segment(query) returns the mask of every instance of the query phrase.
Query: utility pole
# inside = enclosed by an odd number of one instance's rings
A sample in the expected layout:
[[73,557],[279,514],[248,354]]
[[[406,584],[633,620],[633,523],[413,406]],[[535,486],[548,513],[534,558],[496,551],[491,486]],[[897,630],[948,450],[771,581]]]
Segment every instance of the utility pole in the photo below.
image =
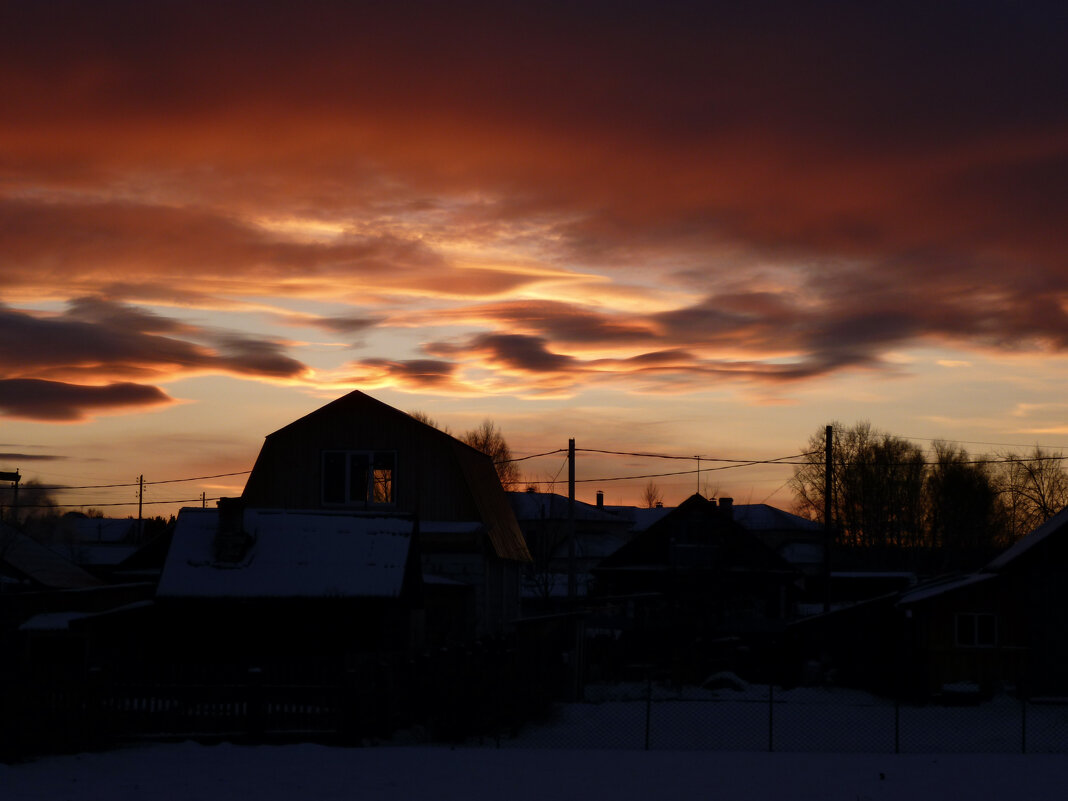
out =
[[695,455],[695,459],[697,460],[697,494],[701,494],[701,471],[700,464],[701,460],[699,455]]
[[573,605],[577,596],[576,555],[575,532],[575,439],[570,437],[568,448],[568,521],[567,525],[568,545],[568,600]]
[[202,508],[206,508],[206,492],[202,490]]
[[137,537],[139,544],[143,539],[143,518],[142,511],[144,487],[144,477],[142,473],[138,479],[138,514]]
[[825,429],[825,464],[824,509],[824,550],[823,554],[825,586],[824,611],[829,613],[830,609],[830,555],[833,539],[833,525],[832,521],[833,499],[833,425],[827,425]]
[[17,469],[13,472],[0,472],[0,480],[9,481],[13,481],[13,495],[12,512],[13,520],[17,521],[18,517],[18,502],[20,475]]

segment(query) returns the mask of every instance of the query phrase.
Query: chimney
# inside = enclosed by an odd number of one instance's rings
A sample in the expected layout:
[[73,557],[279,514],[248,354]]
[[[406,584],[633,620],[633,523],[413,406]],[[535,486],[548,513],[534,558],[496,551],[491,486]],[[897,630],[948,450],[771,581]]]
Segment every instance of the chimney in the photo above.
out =
[[729,519],[733,519],[733,498],[729,497],[722,497],[719,501],[719,506],[722,511],[723,515]]
[[244,530],[243,521],[245,506],[242,498],[220,498],[218,502],[219,518],[214,544],[215,558],[217,562],[237,562],[241,560],[247,551],[252,539]]
[[597,508],[604,508],[604,495],[603,491],[597,491],[596,496],[596,504]]

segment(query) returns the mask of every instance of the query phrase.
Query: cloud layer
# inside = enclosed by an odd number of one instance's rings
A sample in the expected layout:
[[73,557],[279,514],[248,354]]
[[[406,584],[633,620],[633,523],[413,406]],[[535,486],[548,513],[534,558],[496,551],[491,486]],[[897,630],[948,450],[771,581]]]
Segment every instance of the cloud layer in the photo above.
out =
[[[1068,218],[1068,118],[1064,16],[1054,4],[672,4],[617,3],[479,4],[88,3],[72,1],[14,6],[0,34],[0,282],[0,335],[21,345],[0,354],[0,416],[63,421],[170,402],[165,383],[190,374],[219,373],[259,380],[392,386],[452,393],[565,394],[594,380],[649,392],[688,391],[718,380],[784,386],[848,370],[894,370],[887,354],[920,344],[1041,354],[1068,350],[1068,272],[1063,221]],[[317,330],[338,353],[334,364],[315,366],[296,330]]]

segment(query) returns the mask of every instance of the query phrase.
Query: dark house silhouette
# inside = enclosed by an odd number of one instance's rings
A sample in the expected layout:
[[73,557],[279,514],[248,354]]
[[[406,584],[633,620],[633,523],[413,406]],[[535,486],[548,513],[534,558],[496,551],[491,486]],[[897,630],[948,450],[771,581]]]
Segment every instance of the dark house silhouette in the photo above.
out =
[[617,609],[626,611],[622,634],[636,642],[636,651],[625,656],[630,659],[661,659],[671,651],[673,660],[697,671],[715,657],[716,642],[765,639],[782,631],[791,614],[802,575],[771,548],[734,520],[731,499],[716,501],[693,495],[594,567],[595,595],[612,600]]
[[[530,560],[523,537],[490,458],[453,437],[356,390],[267,436],[240,499],[246,508],[401,516],[415,520],[415,547],[420,559],[427,606],[427,634],[432,638],[446,626],[448,638],[471,637],[502,633],[519,615],[520,567]],[[464,620],[457,622],[457,607],[463,607]]]
[[1068,695],[1068,515],[1066,508],[978,571],[931,580],[907,589],[795,623],[790,634],[800,659],[819,664],[824,675],[833,674],[838,682],[903,696],[954,699],[964,696],[983,697],[1004,689],[1027,697]]

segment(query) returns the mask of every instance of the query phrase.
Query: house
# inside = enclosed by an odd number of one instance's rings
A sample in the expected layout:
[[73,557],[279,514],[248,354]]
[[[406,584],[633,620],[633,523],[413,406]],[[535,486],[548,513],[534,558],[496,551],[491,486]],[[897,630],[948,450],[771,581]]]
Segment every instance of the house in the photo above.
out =
[[1068,509],[1064,509],[1004,552],[979,571],[937,584],[921,586],[903,594],[896,604],[906,618],[916,682],[921,689],[937,695],[947,688],[970,686],[985,694],[1000,688],[1016,688],[1026,696],[1068,695],[1068,543]]
[[794,624],[791,635],[804,659],[821,661],[824,670],[838,674],[841,682],[911,697],[954,699],[964,695],[983,698],[999,690],[1012,690],[1027,697],[1068,695],[1068,582],[1068,508],[1014,544],[978,572],[936,578]]
[[[520,570],[530,559],[523,537],[490,458],[453,437],[357,390],[332,402],[267,436],[240,499],[249,509],[357,513],[407,517],[417,522],[417,544],[425,585],[453,599],[457,587],[465,588],[470,597],[465,638],[502,633],[519,616]],[[428,619],[436,616],[428,608]]]
[[597,506],[575,500],[573,510],[574,542],[570,540],[572,520],[570,500],[560,494],[525,491],[508,493],[508,497],[532,558],[523,573],[522,591],[525,607],[531,611],[548,611],[569,595],[569,575],[575,575],[575,597],[586,597],[592,580],[592,570],[603,559],[622,547],[630,538],[631,520],[607,510],[603,505],[603,495],[599,494]]
[[219,509],[188,508],[181,510],[156,594],[161,630],[180,645],[186,660],[196,650],[202,659],[241,664],[273,664],[289,662],[341,663],[347,654],[410,649],[422,640],[423,617],[420,569],[412,546],[415,523],[411,518],[340,512],[245,509],[239,502],[229,501]]
[[644,641],[629,657],[656,658],[657,652],[675,651],[675,661],[684,661],[697,670],[712,657],[713,644],[728,638],[764,639],[782,630],[792,613],[802,574],[734,519],[732,499],[710,500],[695,494],[637,535],[593,569],[596,596],[613,600],[620,612],[620,636]]

